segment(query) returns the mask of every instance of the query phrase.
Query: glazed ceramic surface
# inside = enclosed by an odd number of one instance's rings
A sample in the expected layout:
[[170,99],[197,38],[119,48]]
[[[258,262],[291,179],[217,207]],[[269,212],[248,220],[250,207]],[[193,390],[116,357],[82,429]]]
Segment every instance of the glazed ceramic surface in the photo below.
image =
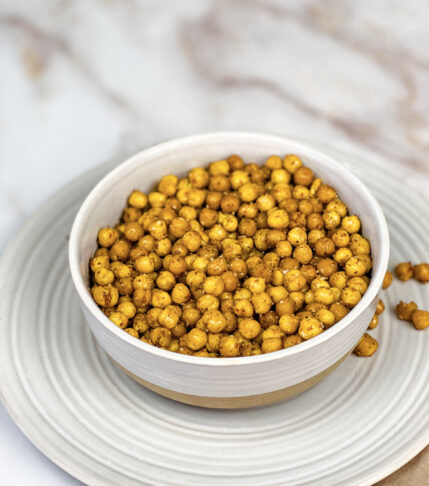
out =
[[[394,317],[393,308],[399,300],[415,300],[422,308],[429,300],[429,286],[396,282],[383,294],[386,310],[377,329],[370,332],[379,340],[380,348],[372,359],[364,359],[351,356],[323,382],[296,398],[271,406],[242,411],[216,411],[182,405],[154,394],[134,382],[117,369],[93,337],[83,318],[67,266],[67,239],[76,211],[92,187],[112,166],[104,166],[85,175],[64,188],[32,217],[9,246],[0,263],[0,395],[10,414],[32,442],[53,461],[85,483],[98,486],[149,485],[270,485],[366,486],[384,477],[408,461],[429,443],[429,417],[426,410],[429,399],[429,331],[419,332]],[[426,241],[429,230],[427,198],[409,190],[394,177],[397,172],[394,163],[387,167],[376,159],[367,161],[335,153],[336,158],[360,177],[377,196],[387,217],[392,239],[391,264],[404,260],[421,261],[427,259]]]
[[[275,136],[249,133],[217,133],[199,135],[171,141],[143,151],[114,169],[95,187],[83,204],[74,223],[70,239],[70,264],[72,276],[82,302],[83,311],[95,337],[114,360],[134,375],[157,386],[185,394],[208,397],[244,397],[263,394],[290,387],[309,379],[327,369],[350,352],[366,329],[374,313],[377,297],[387,266],[389,250],[389,239],[386,223],[379,205],[360,181],[346,169],[342,163],[306,144]],[[361,218],[365,234],[371,242],[374,265],[371,284],[359,304],[339,323],[315,338],[292,348],[260,356],[219,360],[187,356],[160,349],[135,339],[113,324],[95,304],[87,288],[88,262],[96,248],[96,238],[99,227],[116,224],[131,190],[138,188],[148,192],[165,175],[170,173],[183,174],[191,168],[224,158],[233,153],[238,153],[247,161],[262,164],[270,154],[298,154],[325,182],[334,186],[351,210]]]

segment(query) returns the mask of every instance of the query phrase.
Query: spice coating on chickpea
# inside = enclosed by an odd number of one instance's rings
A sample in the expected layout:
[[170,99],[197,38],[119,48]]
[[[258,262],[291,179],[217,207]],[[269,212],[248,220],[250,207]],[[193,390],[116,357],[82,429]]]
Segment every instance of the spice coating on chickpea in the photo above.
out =
[[369,334],[365,333],[361,338],[358,343],[354,350],[355,354],[360,357],[369,357],[373,355],[377,351],[378,347],[378,342],[371,336]]
[[395,268],[395,274],[398,279],[404,282],[407,281],[413,277],[414,271],[413,265],[409,262],[402,262],[404,263],[399,263]]
[[[298,156],[290,154],[282,158],[276,155],[269,156],[261,167],[236,155],[191,169],[185,177],[165,174],[148,194],[138,189],[132,190],[117,226],[100,228],[97,235],[98,247],[89,263],[91,293],[96,303],[113,323],[135,338],[169,351],[206,358],[249,356],[281,350],[315,337],[338,322],[358,303],[368,286],[372,266],[370,242],[364,238],[359,217],[350,213],[334,188],[324,183]],[[422,282],[429,281],[427,263],[413,268],[415,278]],[[426,318],[424,313],[414,317],[420,327]],[[382,312],[380,302],[376,312]]]

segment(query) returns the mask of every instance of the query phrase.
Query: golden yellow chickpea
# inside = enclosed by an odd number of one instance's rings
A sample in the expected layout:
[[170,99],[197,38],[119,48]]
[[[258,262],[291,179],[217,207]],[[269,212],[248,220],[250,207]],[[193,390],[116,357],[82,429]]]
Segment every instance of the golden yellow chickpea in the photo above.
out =
[[398,318],[402,320],[409,321],[411,321],[412,316],[414,312],[418,310],[418,308],[415,302],[406,303],[401,300],[397,305],[396,308],[396,313]]
[[208,186],[209,182],[209,176],[208,172],[204,169],[200,167],[192,169],[191,169],[188,174],[188,178],[192,186],[198,188],[198,189],[202,189]]
[[218,333],[222,332],[225,328],[227,324],[226,318],[224,316],[219,310],[209,310],[204,313],[202,317],[202,321],[206,328],[208,332],[213,333]]
[[259,322],[253,319],[248,318],[244,318],[239,321],[238,325],[238,329],[240,333],[244,338],[249,339],[254,339],[260,333],[261,329]]
[[158,185],[158,191],[163,194],[167,196],[172,196],[176,193],[178,184],[179,181],[177,176],[173,175],[170,174],[163,177],[161,179]]
[[358,343],[354,350],[355,354],[360,357],[368,357],[373,355],[377,351],[378,347],[378,342],[372,337],[369,334],[365,333],[361,338]]
[[179,321],[180,315],[179,311],[181,310],[177,308],[178,307],[171,305],[164,307],[158,317],[158,321],[160,325],[166,328],[171,330],[176,326]]
[[340,216],[337,212],[333,211],[325,211],[323,214],[324,225],[326,229],[331,230],[332,230],[338,227],[341,222],[341,218]]
[[342,224],[342,228],[346,230],[349,234],[357,233],[360,229],[361,227],[361,223],[359,219],[356,215],[351,215],[353,216],[347,216],[343,218],[341,224]]
[[414,278],[418,281],[422,283],[428,283],[429,281],[429,264],[427,263],[420,263],[414,267]]
[[303,342],[303,340],[299,335],[295,334],[291,335],[289,335],[284,337],[283,340],[282,345],[283,343],[283,348],[286,349],[290,347],[294,346]]
[[374,329],[378,326],[379,322],[379,317],[377,313],[376,312],[372,318],[368,326],[368,329]]
[[98,255],[100,256],[96,256],[90,260],[90,269],[95,273],[98,269],[105,268],[109,269],[109,259],[108,255]]
[[338,264],[333,260],[329,258],[321,258],[323,259],[319,260],[316,266],[318,273],[323,277],[329,278],[327,277],[329,277],[336,272],[338,268]]
[[133,288],[135,289],[142,288],[140,289],[151,290],[153,287],[153,282],[149,275],[141,274],[143,275],[138,275],[134,278],[133,283]]
[[318,302],[327,305],[329,305],[333,303],[334,298],[333,294],[332,289],[328,288],[319,288],[315,290],[314,294],[314,298],[315,302]]
[[137,312],[136,307],[133,302],[123,302],[118,304],[117,310],[123,314],[129,319],[131,319],[135,317],[136,313]]
[[424,310],[417,310],[413,312],[411,319],[414,326],[417,330],[423,330],[429,327],[429,312]]
[[263,314],[267,312],[271,309],[272,303],[273,303],[271,298],[268,293],[264,292],[261,293],[252,295],[251,299],[254,311],[258,314]]
[[199,310],[194,308],[188,308],[183,310],[182,318],[185,323],[190,326],[191,326],[195,325],[198,320],[200,319],[201,315]]
[[321,321],[315,318],[311,318],[301,320],[299,326],[298,335],[304,340],[311,339],[323,332],[323,325]]
[[294,253],[293,251],[293,256],[298,262],[302,264],[306,264],[310,263],[313,257],[313,252],[310,246],[306,244],[301,244],[295,248]]
[[244,282],[244,286],[253,294],[264,292],[266,287],[266,283],[264,279],[255,277],[250,277]]
[[273,169],[271,173],[271,180],[273,184],[289,184],[291,178],[290,173],[283,169]]
[[257,198],[256,203],[257,208],[261,211],[268,211],[274,208],[276,204],[276,200],[275,199],[271,194],[267,193],[262,195]]
[[139,288],[135,289],[132,296],[133,298],[133,302],[137,308],[141,308],[147,305],[151,302],[152,296],[152,292],[148,289]]
[[273,352],[281,350],[283,347],[282,339],[280,338],[267,338],[269,339],[264,339],[261,346],[262,353],[264,353],[264,354]]
[[239,343],[235,336],[229,335],[230,336],[225,336],[220,339],[219,347],[219,351],[221,356],[228,357],[235,357],[239,355]]
[[351,242],[350,246],[351,252],[352,250],[353,255],[369,255],[371,251],[371,249],[370,244],[368,240],[362,237],[360,237]]
[[330,186],[325,184],[321,184],[316,193],[317,198],[324,204],[327,204],[331,202],[336,199],[337,195],[335,189]]
[[224,283],[223,279],[219,276],[208,276],[204,282],[204,287],[203,285],[204,290],[207,294],[211,294],[215,296],[220,296],[224,290]]
[[306,243],[307,241],[307,234],[304,228],[299,227],[295,227],[290,230],[287,237],[289,242],[295,247]]
[[367,273],[367,266],[363,260],[358,256],[354,256],[347,260],[347,261],[345,265],[345,271],[348,276],[353,277],[357,276],[361,277]]
[[335,288],[343,289],[345,288],[347,284],[347,280],[348,280],[346,275],[344,271],[340,271],[332,274],[329,278],[329,282],[332,287],[337,287]]
[[152,208],[162,208],[165,204],[167,197],[166,195],[156,191],[152,191],[154,192],[149,193],[148,197],[149,203]]
[[228,292],[232,292],[236,290],[239,284],[239,281],[236,275],[231,271],[225,271],[221,276],[222,279],[224,283],[224,291]]
[[315,252],[317,255],[322,257],[329,256],[335,253],[336,249],[335,244],[331,238],[327,237],[323,237],[316,241],[315,246]]
[[109,319],[116,325],[122,329],[124,329],[127,327],[129,319],[122,312],[116,311],[114,312],[113,312],[109,315]]
[[322,308],[316,312],[316,319],[317,319],[323,324],[324,328],[328,328],[334,324],[335,324],[336,320],[334,313],[328,309]]
[[[287,298],[289,294],[289,293],[286,289],[286,288],[281,285],[277,286],[271,286],[267,291],[268,294],[271,298],[274,303],[277,303]],[[282,279],[281,284],[283,281],[283,276],[282,274]]]
[[134,190],[130,195],[128,199],[128,204],[133,207],[138,209],[142,209],[146,207],[148,202],[148,200],[147,196],[143,192],[136,190]]
[[150,338],[153,345],[160,347],[165,348],[169,346],[171,342],[171,332],[169,329],[162,327],[158,327],[156,328],[151,330],[150,333]]
[[405,282],[412,278],[414,274],[414,270],[413,265],[409,262],[405,262],[398,264],[395,268],[395,274],[398,279]]
[[366,291],[368,287],[367,283],[363,277],[353,277],[348,279],[347,285],[351,288],[358,291],[363,295]]
[[297,170],[303,166],[303,162],[302,161],[298,156],[291,154],[285,156],[283,160],[283,164],[284,168],[290,172],[292,174],[294,174]]
[[201,286],[204,281],[206,277],[204,272],[201,270],[193,270],[189,272],[188,272],[186,276],[186,283],[189,287],[194,288]]
[[238,187],[238,194],[240,198],[243,202],[251,202],[256,200],[259,195],[259,192],[258,187],[255,183],[249,182]]
[[170,261],[168,266],[168,270],[176,277],[182,274],[186,271],[186,263],[183,257],[179,255],[173,255]]
[[124,233],[126,238],[130,241],[133,242],[138,241],[143,235],[143,231],[144,233],[143,227],[138,223],[134,221],[135,222],[129,222],[125,224],[125,229]]
[[186,336],[186,339],[187,347],[194,351],[197,351],[201,349],[206,345],[207,341],[207,334],[203,330],[195,328],[192,328]]
[[239,299],[234,301],[233,311],[236,316],[243,317],[252,317],[254,313],[253,305],[252,304],[249,300],[243,299]]
[[105,286],[113,283],[115,276],[113,272],[110,269],[106,268],[98,268],[94,273],[94,279],[97,284],[103,286]]
[[112,307],[116,305],[119,299],[119,293],[117,289],[111,285],[103,286],[95,285],[97,286],[92,287],[91,292],[93,298],[97,304],[101,307]]
[[172,301],[177,304],[183,304],[188,301],[191,297],[191,293],[189,289],[185,284],[181,283],[177,283],[172,290],[171,295]]
[[170,305],[172,301],[170,295],[165,291],[159,289],[155,289],[152,291],[151,302],[152,306],[155,307],[164,308]]
[[291,270],[287,272],[284,278],[284,283],[288,291],[291,292],[299,291],[303,289],[307,283],[305,278],[299,270]]
[[387,289],[391,284],[393,280],[393,275],[388,269],[383,280],[382,288],[385,289]]
[[152,273],[155,269],[154,264],[152,260],[149,256],[141,256],[135,260],[135,269],[141,273],[147,274]]
[[205,294],[198,298],[197,303],[197,308],[201,311],[216,309],[218,309],[220,304],[218,298],[210,294]]
[[341,228],[335,231],[332,236],[332,239],[334,243],[337,248],[342,248],[347,247],[348,244],[349,246],[350,240],[350,235],[345,229]]
[[287,334],[293,334],[298,330],[299,324],[299,320],[297,316],[290,314],[285,314],[280,317],[279,322],[279,326],[282,331]]
[[334,259],[338,264],[339,264],[344,266],[347,262],[353,255],[350,249],[348,248],[340,248],[335,252]]
[[110,248],[117,240],[119,235],[117,230],[113,228],[107,227],[103,228],[101,228],[98,233],[98,241],[99,245],[106,248]]
[[342,291],[341,295],[342,303],[348,307],[353,307],[360,301],[362,296],[360,292],[352,288],[348,287],[347,287]]
[[335,322],[338,322],[348,314],[349,310],[346,306],[339,302],[334,302],[329,308],[330,311],[334,314],[335,318]]
[[380,315],[384,312],[385,308],[385,306],[383,300],[380,299],[377,304],[376,310],[376,314],[379,315]]
[[139,338],[139,334],[137,330],[133,328],[126,328],[125,331],[126,332],[130,335],[135,338]]

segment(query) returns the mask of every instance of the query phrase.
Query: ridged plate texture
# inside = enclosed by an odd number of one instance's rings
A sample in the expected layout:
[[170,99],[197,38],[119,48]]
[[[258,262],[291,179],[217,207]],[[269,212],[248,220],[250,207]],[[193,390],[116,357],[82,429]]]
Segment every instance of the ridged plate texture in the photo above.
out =
[[[408,461],[429,443],[429,330],[421,332],[395,318],[393,308],[399,300],[413,299],[422,307],[429,304],[429,285],[395,283],[382,295],[387,308],[381,318],[381,325],[372,333],[379,341],[380,347],[374,358],[364,359],[351,356],[323,382],[302,395],[283,403],[256,409],[229,411],[199,409],[170,401],[143,388],[119,371],[96,343],[84,321],[69,274],[67,258],[67,237],[78,206],[95,183],[111,168],[111,164],[95,169],[62,189],[35,213],[8,247],[0,263],[0,395],[17,424],[42,452],[71,474],[91,485],[309,485],[366,485],[381,479]],[[391,234],[392,252],[390,261],[428,261],[427,247],[429,236],[428,197],[419,195],[406,186],[396,168],[377,160],[365,161],[343,154],[333,153],[368,185],[384,209]]]

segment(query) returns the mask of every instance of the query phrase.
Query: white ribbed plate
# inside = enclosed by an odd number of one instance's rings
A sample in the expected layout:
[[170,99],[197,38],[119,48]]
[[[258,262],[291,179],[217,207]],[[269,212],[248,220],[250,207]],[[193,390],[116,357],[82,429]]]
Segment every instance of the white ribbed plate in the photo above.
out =
[[[138,484],[187,485],[366,485],[381,479],[408,461],[429,443],[429,331],[420,332],[394,318],[393,307],[399,299],[413,299],[423,306],[429,302],[429,285],[395,283],[383,296],[387,308],[374,335],[380,340],[379,352],[371,359],[351,357],[324,381],[306,393],[287,402],[257,409],[229,411],[200,409],[176,403],[158,396],[138,385],[119,371],[95,342],[82,317],[77,297],[73,290],[67,263],[67,236],[75,213],[83,198],[111,166],[104,165],[72,182],[44,205],[28,222],[8,247],[0,263],[0,392],[5,405],[18,425],[43,453],[72,475],[91,485],[134,485]],[[402,260],[426,261],[429,230],[426,201],[402,184],[399,169],[376,160],[366,163],[342,154],[334,154],[367,183],[385,210],[392,237],[392,263]]]

